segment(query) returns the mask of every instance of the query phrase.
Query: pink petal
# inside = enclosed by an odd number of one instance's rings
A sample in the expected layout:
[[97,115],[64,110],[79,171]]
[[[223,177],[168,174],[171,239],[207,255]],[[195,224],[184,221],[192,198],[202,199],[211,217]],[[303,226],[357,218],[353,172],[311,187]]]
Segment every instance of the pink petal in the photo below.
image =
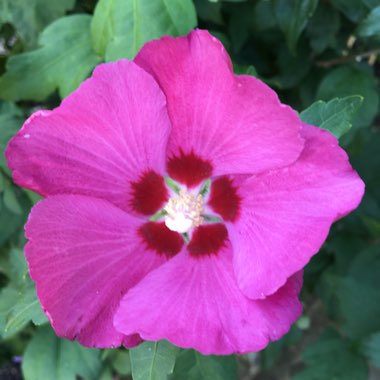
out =
[[138,229],[141,224],[140,220],[131,216],[104,200],[78,195],[56,195],[40,202],[33,208],[26,226],[26,235],[29,240],[25,249],[32,279],[36,282],[38,297],[56,332],[60,336],[77,340],[85,346],[109,347],[124,344],[130,346],[141,342],[137,336],[126,337],[114,329],[112,320],[121,297],[150,271],[163,263],[166,258],[144,248],[144,244],[138,234]]
[[238,283],[244,293],[252,299],[262,298],[273,293],[284,284],[287,279],[306,265],[310,259],[320,248],[327,236],[332,223],[357,207],[361,200],[364,190],[364,184],[349,163],[347,155],[338,145],[338,141],[330,133],[311,126],[303,126],[302,133],[305,140],[305,147],[298,161],[291,166],[248,179],[239,190],[242,200],[240,217],[236,223],[229,225],[229,234],[234,250],[234,262]]
[[277,96],[268,86],[251,76],[239,76],[233,75],[231,62],[221,43],[206,31],[195,30],[186,37],[177,38],[167,37],[147,43],[135,58],[135,62],[155,77],[167,97],[169,113],[173,125],[173,129],[169,142],[168,154],[171,161],[176,158],[180,161],[184,160],[183,155],[195,155],[206,162],[210,161],[214,167],[213,175],[237,173],[255,173],[289,164],[295,160],[302,149],[303,143],[299,136],[300,122],[295,112],[288,107],[281,104]]
[[[69,193],[88,195],[105,199],[126,210],[133,210],[133,204],[140,204],[133,197],[135,187],[139,187],[139,182],[152,173],[163,173],[165,168],[165,152],[170,128],[170,122],[167,114],[165,97],[153,78],[134,63],[124,60],[118,62],[101,65],[96,68],[92,77],[83,83],[79,89],[66,98],[60,106],[52,111],[39,111],[32,115],[9,145],[6,152],[9,167],[13,170],[14,180],[20,185],[31,189],[45,196],[54,194]],[[157,192],[158,200],[152,204],[156,210],[163,201],[164,194],[162,190]],[[131,186],[136,181],[136,186]]]
[[152,340],[165,339],[180,347],[193,348],[204,354],[225,354],[257,351],[264,348],[270,340],[277,340],[288,331],[291,325],[301,314],[301,305],[297,298],[302,282],[302,274],[298,274],[291,278],[286,285],[274,295],[264,300],[253,301],[246,298],[238,288],[233,271],[232,255],[229,245],[217,254],[194,259],[184,251],[150,274],[124,297],[115,317],[115,328],[126,334],[139,333],[143,339]]

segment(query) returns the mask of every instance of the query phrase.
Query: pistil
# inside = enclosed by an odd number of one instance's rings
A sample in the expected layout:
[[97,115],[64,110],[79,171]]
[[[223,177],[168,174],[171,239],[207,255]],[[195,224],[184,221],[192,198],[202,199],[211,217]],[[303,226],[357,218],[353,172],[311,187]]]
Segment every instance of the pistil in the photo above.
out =
[[178,196],[170,198],[164,209],[166,211],[165,220],[165,224],[169,229],[183,234],[189,232],[192,228],[200,226],[204,219],[202,215],[204,208],[204,202],[201,194],[195,195],[183,189],[180,189]]

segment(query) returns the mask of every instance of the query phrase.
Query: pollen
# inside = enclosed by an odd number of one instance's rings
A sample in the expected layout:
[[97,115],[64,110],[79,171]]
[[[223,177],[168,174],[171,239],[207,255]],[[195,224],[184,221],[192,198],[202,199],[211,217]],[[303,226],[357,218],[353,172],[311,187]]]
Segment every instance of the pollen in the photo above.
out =
[[204,219],[202,216],[204,209],[204,202],[201,194],[195,195],[183,189],[181,189],[178,196],[170,198],[164,209],[167,213],[165,217],[165,225],[171,230],[181,233],[185,233],[189,231],[193,228],[201,225]]

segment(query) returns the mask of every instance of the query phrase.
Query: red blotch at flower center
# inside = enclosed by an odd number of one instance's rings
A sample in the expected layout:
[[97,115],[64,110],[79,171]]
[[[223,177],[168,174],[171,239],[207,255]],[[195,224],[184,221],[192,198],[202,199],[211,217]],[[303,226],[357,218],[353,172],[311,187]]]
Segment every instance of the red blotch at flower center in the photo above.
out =
[[165,203],[168,199],[169,195],[163,177],[153,171],[145,172],[138,181],[132,183],[132,206],[135,211],[144,215],[151,215],[157,212]]
[[228,233],[226,227],[221,223],[205,225],[203,225],[197,228],[194,232],[191,240],[188,246],[189,253],[194,257],[201,257],[207,255],[217,254],[220,250],[225,244],[228,237]]
[[[196,189],[188,189],[168,178],[169,187],[174,188],[173,195],[159,212],[152,217],[150,222],[146,223],[138,231],[148,247],[154,250],[160,255],[171,257],[180,252],[184,244],[187,243],[187,249],[191,256],[198,258],[208,255],[215,255],[224,247],[228,237],[228,232],[221,219],[217,216],[205,214],[204,197],[210,191],[210,180],[204,182],[204,184]],[[212,184],[209,204],[224,220],[229,221],[235,220],[239,211],[240,199],[230,179],[226,177],[217,178]]]
[[[224,247],[228,237],[228,232],[222,220],[232,222],[238,218],[241,201],[236,188],[230,178],[224,176],[211,180],[212,166],[193,153],[185,155],[182,151],[178,157],[172,157],[168,163],[168,171],[171,178],[166,179],[152,171],[147,172],[136,182],[132,184],[132,204],[134,209],[141,214],[151,216],[150,221],[146,223],[139,229],[139,233],[148,248],[154,250],[157,254],[172,257],[180,252],[185,244],[191,256],[198,258],[208,255],[215,255]],[[217,215],[208,214],[211,208]],[[205,204],[208,197],[208,208]]]
[[237,190],[233,184],[231,179],[227,177],[221,177],[212,182],[209,204],[215,212],[222,216],[223,220],[232,222],[236,220],[239,214],[241,200],[237,192]]
[[199,184],[204,180],[211,177],[213,169],[211,163],[208,162],[199,157],[192,152],[189,154],[185,154],[181,151],[179,155],[171,157],[168,162],[167,167],[168,172],[170,177],[183,184],[191,188]]
[[143,224],[139,231],[140,236],[142,237],[148,248],[153,250],[162,255],[169,257],[175,256],[182,248],[184,241],[181,235],[176,232],[172,231],[167,228],[163,222],[148,222]]

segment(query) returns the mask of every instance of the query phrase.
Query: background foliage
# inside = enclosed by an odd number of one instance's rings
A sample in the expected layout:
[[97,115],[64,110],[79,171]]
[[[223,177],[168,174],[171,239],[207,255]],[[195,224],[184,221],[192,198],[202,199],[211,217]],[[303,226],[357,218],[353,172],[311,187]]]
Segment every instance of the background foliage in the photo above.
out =
[[37,379],[74,380],[78,377],[88,380],[134,379],[211,380],[227,379],[358,380],[375,379],[380,360],[380,153],[379,107],[380,0],[142,0],[0,0],[0,152],[20,127],[27,116],[36,109],[54,107],[86,78],[98,63],[132,57],[146,41],[168,34],[181,35],[195,27],[206,28],[221,39],[233,59],[237,72],[258,76],[278,92],[282,100],[301,112],[302,119],[335,133],[350,154],[351,161],[366,183],[366,195],[358,210],[334,226],[324,247],[306,268],[303,296],[304,314],[289,334],[260,353],[234,357],[203,356],[192,350],[181,350],[166,342],[146,343],[130,351],[86,349],[76,343],[58,339],[52,331],[38,303],[22,252],[24,241],[22,227],[31,206],[39,197],[14,185],[2,154],[0,161],[0,379]]

